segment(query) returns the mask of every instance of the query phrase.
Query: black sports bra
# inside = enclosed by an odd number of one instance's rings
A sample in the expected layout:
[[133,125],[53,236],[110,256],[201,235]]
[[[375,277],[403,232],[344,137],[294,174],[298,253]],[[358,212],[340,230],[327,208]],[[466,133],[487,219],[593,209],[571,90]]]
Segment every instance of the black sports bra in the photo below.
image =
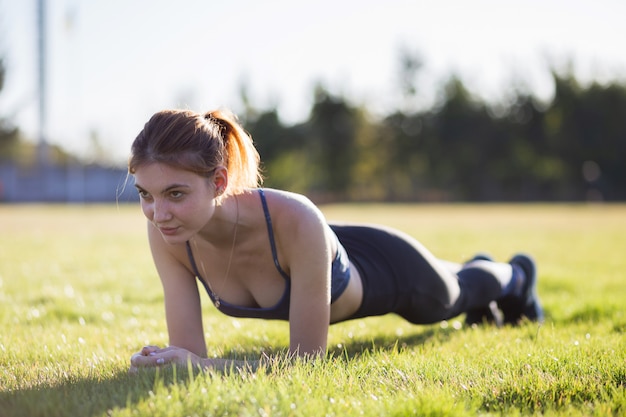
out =
[[[278,259],[271,218],[263,189],[258,189],[262,204],[269,236],[270,246],[275,266],[278,271],[285,280],[285,290],[278,303],[271,307],[266,308],[258,307],[245,307],[232,304],[220,299],[218,309],[224,314],[235,317],[289,320],[291,277],[281,268]],[[337,243],[337,253],[331,264],[331,303],[337,300],[346,288],[349,282],[350,276],[350,264],[348,256],[344,248],[335,236]],[[194,273],[199,280],[203,285],[212,301],[215,303],[217,299],[216,295],[212,292],[208,284],[199,272],[188,240],[186,246],[187,253]]]

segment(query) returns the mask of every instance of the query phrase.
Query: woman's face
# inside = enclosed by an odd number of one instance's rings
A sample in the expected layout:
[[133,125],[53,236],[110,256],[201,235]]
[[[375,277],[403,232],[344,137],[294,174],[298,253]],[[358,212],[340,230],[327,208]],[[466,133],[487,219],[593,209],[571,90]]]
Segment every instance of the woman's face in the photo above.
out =
[[159,230],[164,240],[169,243],[182,243],[188,240],[205,226],[212,216],[215,210],[215,187],[211,180],[189,171],[177,168],[161,163],[150,163],[138,167],[134,174],[136,187],[139,194],[142,210],[147,219]]

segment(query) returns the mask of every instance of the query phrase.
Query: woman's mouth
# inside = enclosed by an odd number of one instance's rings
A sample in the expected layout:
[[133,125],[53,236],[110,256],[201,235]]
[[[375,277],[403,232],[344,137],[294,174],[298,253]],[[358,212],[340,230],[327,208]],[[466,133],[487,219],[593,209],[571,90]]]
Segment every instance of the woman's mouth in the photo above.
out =
[[177,233],[178,227],[159,227],[160,232],[164,235],[171,236],[176,234]]

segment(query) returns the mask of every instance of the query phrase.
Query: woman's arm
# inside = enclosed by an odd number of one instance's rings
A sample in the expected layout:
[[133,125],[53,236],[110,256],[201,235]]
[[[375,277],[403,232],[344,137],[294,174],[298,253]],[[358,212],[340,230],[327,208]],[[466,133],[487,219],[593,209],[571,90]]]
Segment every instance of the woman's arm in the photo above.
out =
[[207,357],[206,341],[204,337],[200,297],[195,277],[172,253],[172,247],[163,240],[159,232],[153,225],[148,224],[148,236],[155,265],[163,287],[164,295],[166,319],[170,345],[185,349],[201,357]]
[[203,329],[200,298],[195,278],[179,260],[172,253],[173,247],[165,242],[158,231],[152,224],[148,222],[148,238],[154,263],[161,281],[164,293],[166,320],[168,330],[170,347],[160,348],[156,346],[145,346],[142,350],[131,357],[130,373],[134,373],[143,367],[153,367],[174,362],[181,364],[187,364],[189,360],[193,365],[200,365],[206,360],[207,352]]
[[289,260],[289,265],[291,280],[291,295],[289,321],[290,331],[290,353],[299,356],[322,356],[326,353],[328,332],[330,320],[330,279],[333,248],[327,223],[320,211],[306,198],[300,197],[286,203],[287,207],[283,207],[277,217],[277,226],[281,249]]

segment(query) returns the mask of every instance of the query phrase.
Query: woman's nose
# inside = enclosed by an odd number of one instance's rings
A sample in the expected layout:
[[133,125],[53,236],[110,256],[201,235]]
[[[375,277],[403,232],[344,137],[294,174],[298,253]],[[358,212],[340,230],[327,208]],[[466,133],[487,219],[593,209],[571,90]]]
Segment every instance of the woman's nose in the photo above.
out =
[[158,223],[162,223],[167,221],[171,219],[171,213],[169,209],[169,205],[164,201],[158,201],[158,200],[153,203],[152,212],[152,218],[153,222]]

